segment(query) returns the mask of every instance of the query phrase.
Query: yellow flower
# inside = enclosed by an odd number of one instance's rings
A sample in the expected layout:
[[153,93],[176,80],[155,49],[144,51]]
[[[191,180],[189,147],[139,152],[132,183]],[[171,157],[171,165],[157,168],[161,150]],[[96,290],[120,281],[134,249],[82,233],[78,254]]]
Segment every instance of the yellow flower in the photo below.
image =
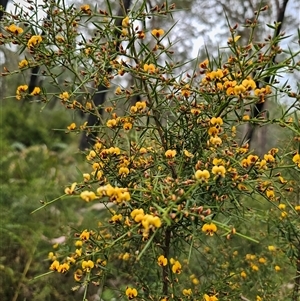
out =
[[281,218],[283,219],[287,217],[288,213],[286,211],[282,211],[284,212],[281,212]]
[[120,222],[122,219],[123,218],[121,214],[117,215],[113,215],[111,219],[111,222],[114,223]]
[[186,150],[184,150],[184,155],[189,158],[191,158],[195,156],[193,154]]
[[269,154],[265,154],[264,157],[264,158],[267,162],[271,163],[275,162],[275,159],[273,155]]
[[161,227],[161,221],[159,217],[158,216],[154,216],[149,214],[147,214],[143,216],[142,223],[143,227],[147,230],[150,228],[154,227],[157,228]]
[[226,170],[224,166],[220,165],[221,166],[213,166],[212,171],[212,173],[216,175],[217,176],[225,177]]
[[85,183],[86,182],[90,181],[91,177],[89,173],[83,173],[83,178]]
[[179,261],[175,261],[172,267],[172,272],[175,274],[180,274],[182,270],[182,267]]
[[74,277],[75,281],[80,281],[82,277],[83,273],[82,270],[78,269],[77,269],[74,274]]
[[237,35],[239,36],[235,36],[233,40],[235,42],[237,42],[240,38],[242,36]]
[[278,205],[278,208],[281,210],[285,210],[286,206],[286,205],[281,203],[281,204]]
[[276,265],[274,268],[276,272],[280,271],[281,270],[280,266]]
[[186,84],[181,90],[181,92],[182,96],[186,97],[186,98],[190,96],[191,92],[190,93],[190,88],[189,84]]
[[64,92],[60,94],[59,97],[61,99],[64,101],[67,101],[70,97],[69,93],[68,92]]
[[197,170],[195,173],[195,178],[200,181],[203,182],[208,182],[209,177],[210,179],[210,174],[208,170]]
[[117,120],[115,119],[111,119],[107,121],[106,124],[108,128],[112,128],[116,127],[117,123]]
[[252,90],[250,89],[254,90],[256,88],[256,84],[254,80],[250,78],[249,79],[245,79],[242,81],[242,85],[248,90]]
[[128,16],[126,16],[122,21],[122,27],[126,27],[125,28],[129,27],[130,22],[128,21],[130,21]]
[[35,87],[31,93],[29,94],[33,96],[40,94],[41,90],[39,87]]
[[211,136],[215,136],[219,133],[220,129],[217,129],[219,128],[212,126],[214,127],[210,127],[208,130],[208,134]]
[[90,14],[91,13],[90,6],[87,4],[83,5],[80,7],[80,9],[83,13]]
[[272,252],[276,251],[276,250],[275,246],[271,245],[269,247],[268,245],[268,250]]
[[81,240],[77,240],[75,243],[75,246],[80,248],[81,246],[82,248],[82,244],[83,244]]
[[36,35],[32,36],[29,40],[27,44],[27,46],[29,49],[39,45],[42,41],[42,37],[39,35]]
[[88,202],[92,201],[96,198],[96,194],[92,191],[84,191],[82,192],[81,192],[80,196],[84,201]]
[[294,155],[292,161],[293,159],[293,161],[300,169],[300,153],[299,155],[298,153]]
[[75,252],[76,256],[80,257],[81,255],[82,257],[82,248],[78,249],[76,249]]
[[244,93],[246,90],[246,88],[242,85],[236,85],[233,89],[235,95],[239,95]]
[[144,71],[149,73],[152,74],[156,72],[156,69],[154,64],[144,64]]
[[89,240],[90,236],[90,230],[89,232],[86,228],[80,235],[79,238],[84,241],[85,241]]
[[183,289],[182,293],[183,293],[184,296],[190,296],[192,294],[192,290],[190,289]]
[[281,176],[278,177],[281,184],[285,184],[288,182]]
[[59,261],[58,260],[54,260],[49,269],[55,271],[57,271],[59,267]]
[[72,183],[71,187],[66,187],[64,191],[66,195],[67,194],[73,194],[73,193],[75,190],[77,183],[75,182],[73,183]]
[[18,86],[17,90],[17,94],[21,92],[25,92],[28,88],[28,86],[26,85],[21,85],[19,86]]
[[126,188],[114,187],[109,184],[103,187],[99,187],[96,192],[100,195],[107,195],[110,199],[111,201],[115,201],[118,203],[120,203],[124,201],[129,201],[130,199],[130,195]]
[[59,43],[61,43],[65,42],[64,38],[63,37],[59,35],[60,36],[56,36],[56,41]]
[[220,79],[224,76],[223,71],[220,69],[216,70],[215,70],[207,74],[207,75],[211,80]]
[[201,111],[200,109],[196,108],[192,108],[190,111],[192,115],[196,116],[200,115]]
[[259,160],[258,156],[254,155],[250,155],[245,159],[243,160],[244,164],[243,165],[242,163],[243,167],[248,167],[252,165],[257,163]]
[[267,197],[271,200],[275,198],[275,193],[272,187],[269,187],[265,192]]
[[147,105],[146,102],[147,101],[140,101],[142,102],[138,101],[135,105],[137,109],[137,110],[141,110],[145,109]]
[[16,35],[21,34],[23,33],[23,29],[19,27],[14,24],[9,25],[11,26],[5,27],[6,30]]
[[226,162],[222,159],[214,158],[213,161],[213,165],[218,166],[226,164],[224,163]]
[[214,146],[220,146],[222,143],[222,139],[220,137],[216,136],[212,137],[211,136],[208,142],[209,146],[211,144]]
[[234,95],[234,88],[230,86],[230,88],[229,86],[226,90],[226,94],[229,95]]
[[64,273],[69,270],[70,267],[68,263],[62,263],[64,264],[60,264],[57,269],[58,272],[60,273]]
[[94,262],[90,260],[86,261],[83,261],[82,264],[82,269],[87,272],[90,272],[91,269],[94,268]]
[[246,258],[245,256],[246,260],[255,260],[256,259],[256,255],[250,254],[246,254]]
[[218,301],[218,297],[217,299],[216,295],[210,296],[206,294],[204,294],[203,298],[204,296],[204,301]]
[[128,287],[125,292],[125,293],[129,300],[133,299],[133,298],[137,297],[138,293],[136,289],[134,288]]
[[260,262],[258,263],[265,264],[266,263],[266,259],[264,257],[260,257],[258,261]]
[[199,68],[202,69],[206,69],[209,63],[209,60],[207,59],[205,60],[199,64]]
[[300,206],[298,205],[294,207],[296,211],[300,212]]
[[217,226],[213,223],[209,223],[211,224],[205,224],[202,226],[202,230],[204,233],[205,231],[207,235],[213,236],[216,231],[217,233]]
[[130,256],[130,255],[127,251],[126,253],[122,255],[122,260],[126,261],[129,260]]
[[211,117],[210,123],[213,125],[217,125],[221,126],[223,123],[223,121],[221,117],[216,117],[218,118],[214,117],[212,119]]
[[241,275],[241,277],[245,279],[247,276],[246,272],[244,271],[242,271],[240,275]]
[[28,90],[28,86],[26,85],[22,85],[18,86],[18,87],[16,91],[16,99],[19,100],[21,99],[21,94],[27,91]]
[[119,172],[118,171],[119,175],[124,176],[128,175],[129,173],[129,169],[126,167],[120,167]]
[[18,65],[20,67],[18,68],[23,68],[27,66],[28,66],[29,63],[28,62],[26,59],[24,59],[20,61]]
[[132,125],[133,127],[132,123],[128,122],[125,122],[123,126],[123,129],[126,131],[130,131],[128,130],[132,129]]
[[232,137],[235,137],[236,135],[236,130],[237,132],[236,126],[232,126],[231,130],[232,132]]
[[162,29],[153,29],[151,32],[151,33],[154,37],[158,38],[164,34],[164,30]]
[[116,96],[117,95],[119,95],[123,92],[122,91],[121,87],[118,86],[115,91]]
[[140,215],[144,216],[144,210],[142,209],[135,209],[130,213],[132,214],[130,214],[133,219],[135,219],[135,217]]
[[107,150],[109,154],[110,153],[112,155],[119,155],[120,153],[120,149],[117,147],[112,147]]
[[68,127],[67,125],[67,129],[70,130],[74,130],[76,128],[76,124],[75,123],[71,123]]
[[263,299],[259,296],[257,294],[256,299],[256,301],[262,301]]
[[159,266],[166,266],[168,262],[168,259],[163,256],[165,255],[161,255],[159,256],[157,261]]
[[175,151],[177,150],[167,150],[165,153],[166,158],[170,159],[175,157],[177,152]]
[[53,252],[49,252],[48,255],[48,259],[52,260],[53,261],[57,260],[56,259],[56,257],[54,253]]
[[[265,169],[269,168],[267,166],[267,161],[263,159],[264,160],[260,160],[262,161],[256,163],[259,163],[255,165],[257,165],[259,169]],[[248,164],[247,159],[244,159],[242,162],[242,166],[247,167],[248,167]]]

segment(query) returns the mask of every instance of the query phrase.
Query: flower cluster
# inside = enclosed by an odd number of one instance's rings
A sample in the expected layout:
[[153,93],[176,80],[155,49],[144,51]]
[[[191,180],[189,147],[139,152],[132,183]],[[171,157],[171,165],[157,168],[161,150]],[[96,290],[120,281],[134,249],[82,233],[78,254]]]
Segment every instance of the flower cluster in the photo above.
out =
[[[35,86],[30,96],[42,95],[46,103],[56,96],[65,108],[93,114],[98,123],[78,125],[74,121],[64,128],[69,134],[83,132],[88,136],[92,147],[84,152],[87,163],[79,178],[65,188],[63,197],[84,200],[81,204],[103,210],[96,225],[85,226],[86,230],[74,230],[73,245],[49,253],[49,270],[61,273],[72,272],[77,285],[75,289],[84,288],[86,294],[89,285],[110,286],[110,275],[120,272],[122,297],[140,300],[202,300],[207,301],[230,300],[241,293],[251,275],[266,276],[270,271],[280,276],[282,263],[276,258],[279,248],[271,246],[258,254],[243,254],[244,238],[254,243],[266,236],[263,227],[259,235],[252,225],[260,220],[269,223],[270,216],[284,239],[290,239],[287,247],[281,247],[292,256],[297,253],[300,234],[297,225],[300,209],[294,190],[296,186],[287,171],[298,172],[300,167],[299,149],[291,145],[288,151],[275,148],[255,152],[249,141],[241,142],[242,126],[271,124],[278,124],[287,129],[292,129],[300,138],[298,122],[284,118],[270,118],[264,111],[258,116],[251,116],[249,106],[265,102],[277,88],[274,82],[265,83],[265,77],[273,78],[280,68],[293,70],[293,55],[289,63],[277,65],[275,70],[271,65],[277,42],[268,39],[269,47],[260,46],[253,41],[247,46],[240,45],[243,39],[231,28],[232,37],[228,40],[229,58],[225,60],[209,58],[200,63],[193,75],[182,73],[180,66],[172,58],[172,41],[166,38],[168,31],[161,28],[148,28],[148,18],[169,13],[175,6],[165,3],[149,9],[143,4],[140,9],[124,10],[128,15],[115,17],[109,11],[92,9],[88,3],[69,10],[70,18],[65,18],[66,10],[58,4],[51,16],[55,22],[45,25],[46,35],[32,35],[11,22],[5,28],[8,37],[0,36],[1,42],[9,40],[28,49],[31,55],[30,60],[22,59],[18,65],[17,72],[21,73],[30,67],[44,65],[48,67],[42,72],[49,84],[56,86],[53,93]],[[108,105],[94,101],[100,93],[96,87],[115,88]],[[74,81],[65,80],[62,86],[57,84],[57,62],[67,69]],[[89,24],[96,27],[94,36],[89,39],[83,38],[79,30]],[[19,85],[15,96],[19,100],[29,94],[27,85]],[[135,83],[126,87],[124,79],[130,75]],[[253,290],[263,292],[259,284],[266,281],[256,281]],[[294,95],[289,91],[277,89],[280,93]],[[138,101],[132,102],[138,96]]]

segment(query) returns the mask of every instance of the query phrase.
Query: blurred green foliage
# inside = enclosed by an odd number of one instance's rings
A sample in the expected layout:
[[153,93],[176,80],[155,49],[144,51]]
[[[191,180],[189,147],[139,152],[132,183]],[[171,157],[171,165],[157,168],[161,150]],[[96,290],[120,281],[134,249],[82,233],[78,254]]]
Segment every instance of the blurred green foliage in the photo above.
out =
[[70,119],[70,114],[64,114],[55,109],[51,110],[47,108],[42,111],[40,106],[35,104],[21,104],[14,102],[1,104],[1,158],[0,181],[1,185],[0,198],[0,218],[1,222],[0,231],[0,300],[6,301],[29,300],[70,300],[69,282],[70,276],[55,277],[51,275],[34,280],[35,277],[48,271],[47,255],[53,243],[52,239],[68,232],[80,224],[80,216],[76,209],[80,204],[76,201],[57,202],[54,206],[50,206],[36,214],[30,213],[40,206],[42,202],[46,202],[59,196],[64,190],[63,184],[73,181],[78,175],[77,169],[83,161],[83,156],[79,152],[75,158],[69,154],[77,151],[78,140],[76,136],[71,137],[65,134],[65,130],[57,131],[53,129],[65,129]]

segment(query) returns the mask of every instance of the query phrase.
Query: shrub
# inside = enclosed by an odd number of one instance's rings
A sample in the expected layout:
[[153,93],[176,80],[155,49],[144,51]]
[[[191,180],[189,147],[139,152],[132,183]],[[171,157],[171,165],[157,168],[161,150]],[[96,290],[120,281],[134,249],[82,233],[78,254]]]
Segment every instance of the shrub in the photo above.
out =
[[[72,273],[77,284],[72,290],[84,290],[83,300],[87,299],[90,287],[96,287],[98,296],[115,296],[120,300],[234,300],[252,298],[269,300],[275,296],[283,300],[298,293],[297,280],[292,291],[288,285],[292,280],[291,271],[298,270],[299,242],[297,184],[281,173],[291,170],[299,174],[300,156],[296,145],[273,148],[261,156],[256,155],[247,142],[238,142],[237,135],[240,125],[249,124],[259,126],[267,124],[280,125],[292,133],[299,143],[299,117],[295,111],[300,95],[286,87],[277,86],[276,76],[281,76],[286,72],[300,69],[295,59],[297,53],[286,52],[281,61],[275,64],[271,59],[283,51],[278,45],[285,36],[275,35],[262,44],[252,40],[246,45],[240,43],[237,26],[229,27],[228,56],[221,56],[215,59],[209,56],[189,73],[179,73],[184,62],[177,63],[172,60],[173,46],[168,36],[171,29],[149,28],[146,19],[172,13],[174,6],[163,5],[147,12],[144,1],[138,2],[123,20],[121,28],[115,28],[112,11],[96,10],[87,5],[76,8],[52,3],[48,4],[49,17],[44,26],[45,35],[41,36],[32,26],[31,19],[23,15],[11,16],[11,22],[1,39],[2,43],[13,43],[29,50],[31,57],[21,69],[39,65],[47,65],[45,75],[60,92],[56,96],[60,98],[62,107],[80,110],[94,114],[101,120],[98,109],[103,108],[109,117],[100,124],[93,127],[71,123],[67,130],[76,133],[84,131],[89,135],[97,131],[94,143],[86,153],[88,165],[78,180],[65,188],[63,197],[80,198],[87,203],[99,202],[106,211],[106,216],[95,222],[95,226],[75,231],[68,242],[49,254],[51,272]],[[274,97],[290,97],[292,105],[275,120],[265,112],[253,119],[249,114],[249,106],[266,101],[271,102]],[[95,107],[93,99],[100,84],[115,90],[111,105]],[[67,67],[74,79],[59,87],[55,83],[57,65]],[[53,95],[37,86],[35,95],[42,103],[50,101]],[[89,40],[79,30],[88,24],[95,26],[95,35]],[[19,101],[29,96],[25,83],[17,88],[16,97]],[[254,20],[247,24],[250,38],[257,29],[259,12]],[[125,88],[122,78],[129,74],[135,83]],[[27,22],[30,29],[18,30],[21,22]],[[129,100],[138,94],[141,100],[132,105]],[[119,104],[125,104],[125,112],[119,113]],[[266,77],[272,77],[272,82],[265,83]],[[77,102],[78,97],[84,98],[84,103]],[[40,209],[54,202],[46,202]]]

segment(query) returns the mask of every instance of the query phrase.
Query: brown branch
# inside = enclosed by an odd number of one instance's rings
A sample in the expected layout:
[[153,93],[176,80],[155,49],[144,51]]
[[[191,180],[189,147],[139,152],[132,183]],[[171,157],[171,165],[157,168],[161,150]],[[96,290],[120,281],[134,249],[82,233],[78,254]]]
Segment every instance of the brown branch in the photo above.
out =
[[[162,292],[164,296],[168,296],[168,292],[169,282],[168,275],[169,265],[165,265],[167,266],[163,266],[163,276],[162,274],[163,280],[162,278],[163,284],[163,292]],[[165,236],[164,257],[168,259],[169,262],[169,256],[171,237],[171,230],[168,226],[165,232]]]
[[[280,7],[277,14],[277,18],[276,22],[277,22],[275,34],[275,39],[277,39],[280,34],[285,14],[288,1],[289,0],[284,0],[282,7]],[[257,118],[263,111],[265,107],[265,102],[260,102],[262,103],[255,104],[253,108],[252,109],[251,117],[253,118]],[[256,127],[255,123],[254,125],[251,126],[246,135],[245,140],[249,142],[250,145],[253,140],[253,138]],[[271,84],[271,76],[267,76],[263,81],[267,84]],[[271,63],[271,64],[275,64],[276,56],[275,54],[274,56]],[[278,43],[277,43],[273,46],[277,46]]]
[[[117,17],[115,21],[115,26],[114,35],[116,39],[117,43],[116,47],[116,51],[120,51],[119,50],[120,43],[119,38],[121,34],[122,24],[122,16],[125,16],[131,4],[131,0],[120,0],[120,8],[118,12]],[[106,96],[107,92],[107,87],[101,84],[98,86],[98,90],[94,96],[93,100],[94,106],[97,108],[99,115],[102,115],[103,109],[97,107],[102,105],[105,101]],[[93,132],[87,136],[85,133],[82,134],[79,147],[82,150],[89,148],[93,141],[94,136],[96,136],[97,132]],[[101,121],[96,114],[90,114],[87,121],[87,127],[95,126],[99,125]],[[107,72],[109,73],[110,71],[108,68]]]
[[[296,273],[294,281],[294,285],[292,299],[294,301],[299,301],[300,293],[299,295],[300,289],[300,253],[299,253],[297,257],[296,268]],[[300,252],[300,251],[299,249],[298,252]]]

